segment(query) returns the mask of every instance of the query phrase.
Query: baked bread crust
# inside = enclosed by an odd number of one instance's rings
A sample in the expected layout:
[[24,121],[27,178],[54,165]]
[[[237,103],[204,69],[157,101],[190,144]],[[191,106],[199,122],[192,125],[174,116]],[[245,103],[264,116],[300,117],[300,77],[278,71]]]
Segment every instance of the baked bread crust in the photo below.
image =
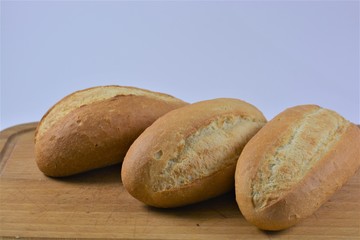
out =
[[44,116],[38,125],[35,135],[35,154],[38,167],[46,175],[55,177],[71,175],[122,162],[127,150],[135,139],[160,116],[174,109],[187,105],[187,103],[168,95],[137,88],[116,86],[101,86],[75,92],[65,97],[52,107]]
[[[295,224],[299,221],[311,215],[339,189],[360,167],[360,131],[358,127],[344,119],[335,112],[312,105],[295,106],[286,110],[267,123],[249,142],[245,147],[237,163],[235,179],[236,200],[243,215],[249,222],[264,230],[279,230],[287,228]],[[277,165],[282,167],[270,176],[265,169],[271,158],[280,153],[287,153],[278,157],[277,161],[268,166],[270,174],[272,168],[276,169]],[[307,162],[304,166],[300,166],[303,172],[292,165],[296,158],[293,153],[298,153],[297,158]],[[291,178],[286,179],[287,172],[285,166],[293,166]],[[316,160],[308,160],[308,156],[315,156]],[[288,186],[284,186],[284,181],[289,181]],[[271,186],[265,185],[271,182]]]
[[262,113],[255,107],[241,100],[222,98],[195,103],[172,111],[159,118],[150,127],[146,129],[132,145],[126,155],[122,168],[122,177],[123,185],[131,195],[148,205],[165,208],[182,206],[211,198],[231,190],[234,185],[234,175],[236,162],[243,147],[250,138],[265,124],[266,120]]

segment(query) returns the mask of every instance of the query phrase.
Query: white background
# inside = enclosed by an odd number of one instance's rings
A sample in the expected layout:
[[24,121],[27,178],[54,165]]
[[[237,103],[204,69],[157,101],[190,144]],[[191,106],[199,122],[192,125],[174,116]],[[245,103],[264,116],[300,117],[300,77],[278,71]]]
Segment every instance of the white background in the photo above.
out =
[[220,97],[240,98],[257,106],[270,119],[286,108],[301,104],[315,104],[335,110],[351,121],[359,124],[359,1],[183,1],[108,1],[1,1],[1,129],[25,122],[39,121],[46,110],[67,94],[77,90],[93,86],[114,84],[138,87],[168,93],[189,102]]

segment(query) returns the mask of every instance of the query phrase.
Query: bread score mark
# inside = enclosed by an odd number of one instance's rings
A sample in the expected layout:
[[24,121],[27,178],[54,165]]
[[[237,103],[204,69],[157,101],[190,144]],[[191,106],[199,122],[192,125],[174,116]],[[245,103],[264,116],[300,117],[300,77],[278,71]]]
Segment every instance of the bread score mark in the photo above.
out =
[[[163,165],[160,172],[156,166],[151,172],[151,183],[153,192],[159,192],[177,189],[193,183],[197,180],[205,178],[231,165],[235,168],[239,156],[245,144],[265,123],[265,122],[248,119],[238,116],[229,115],[227,116],[221,116],[216,118],[206,125],[179,142],[177,147],[178,151],[170,155],[165,154],[166,149],[159,150],[153,153],[153,157],[156,162]],[[162,156],[172,156],[166,158]],[[221,161],[218,159],[224,159]]]
[[155,99],[171,102],[177,102],[180,100],[169,95],[165,94],[137,88],[133,87],[127,87],[112,85],[109,86],[95,87],[78,91],[71,94],[67,96],[61,100],[51,108],[43,118],[37,132],[37,136],[41,136],[43,134],[61,119],[74,110],[86,106],[90,104],[107,100],[118,97],[125,96],[143,96]]
[[[342,135],[350,125],[348,121],[333,111],[321,108],[317,108],[304,115],[302,119],[291,126],[291,135],[279,136],[283,138],[282,143],[271,155],[262,156],[269,159],[261,161],[256,175],[252,182],[252,200],[256,210],[260,210],[271,205],[291,190],[297,184],[302,181],[310,171],[339,140]],[[322,129],[330,129],[325,131]]]

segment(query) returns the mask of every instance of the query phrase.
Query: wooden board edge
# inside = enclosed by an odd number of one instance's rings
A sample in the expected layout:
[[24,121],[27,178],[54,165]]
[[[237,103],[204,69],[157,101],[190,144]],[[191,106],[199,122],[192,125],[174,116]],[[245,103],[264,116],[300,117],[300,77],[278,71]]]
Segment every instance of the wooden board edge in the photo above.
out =
[[5,129],[0,132],[0,174],[7,159],[16,143],[15,139],[18,135],[31,131],[35,131],[36,128],[38,124],[38,122],[30,122],[32,123],[28,123],[16,125]]
[[11,135],[17,134],[17,133],[25,131],[30,131],[36,129],[38,122],[32,122],[28,123],[25,123],[17,125],[12,126],[1,131],[0,132],[0,139],[7,139],[11,137]]

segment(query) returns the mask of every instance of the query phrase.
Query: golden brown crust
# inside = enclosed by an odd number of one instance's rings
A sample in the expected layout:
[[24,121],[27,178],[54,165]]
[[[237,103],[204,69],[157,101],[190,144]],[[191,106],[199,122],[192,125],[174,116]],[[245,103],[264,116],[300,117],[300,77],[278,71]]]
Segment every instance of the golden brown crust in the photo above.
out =
[[[159,117],[169,111],[188,104],[178,99],[172,98],[175,100],[168,101],[161,98],[156,98],[138,94],[139,95],[119,95],[77,107],[64,115],[48,128],[42,134],[38,134],[44,120],[55,107],[51,108],[38,125],[38,130],[35,136],[35,149],[36,159],[39,169],[45,174],[49,176],[66,176],[114,164],[121,162],[131,144],[141,132]],[[132,88],[116,86],[108,86],[104,87],[97,87],[102,91],[117,90],[119,88],[127,90]],[[66,99],[70,101],[75,92],[60,101],[57,105]],[[152,94],[162,94],[152,92]],[[88,89],[80,91],[88,91]]]
[[156,121],[140,135],[130,148],[125,158],[122,168],[122,180],[125,187],[131,195],[149,205],[160,207],[176,207],[204,200],[218,195],[228,191],[232,188],[234,183],[233,178],[237,159],[245,143],[265,124],[266,120],[260,111],[253,106],[240,100],[234,99],[215,99],[200,102],[169,112]]
[[[235,176],[236,198],[237,202],[242,213],[247,220],[263,230],[279,230],[287,228],[295,224],[299,221],[311,215],[338,189],[360,168],[360,155],[359,150],[356,146],[360,145],[360,131],[354,124],[341,120],[341,117],[332,111],[322,110],[318,106],[310,105],[305,105],[288,109],[277,116],[262,128],[249,142],[244,149],[238,161]],[[284,140],[296,127],[298,122],[302,121],[312,112],[323,127],[323,130],[307,135],[314,136],[320,136],[324,132],[330,132],[334,130],[329,128],[329,118],[337,119],[339,124],[338,131],[326,140],[329,146],[320,146],[325,151],[317,161],[312,163],[312,167],[287,191],[281,192],[282,187],[274,188],[272,195],[274,198],[269,200],[267,204],[263,206],[259,206],[254,199],[254,185],[259,181],[258,174],[264,162],[273,156],[275,151],[279,152],[279,147],[284,144]],[[307,141],[313,141],[311,147],[300,149],[304,152],[309,152],[316,156],[317,152],[312,153],[313,147],[317,142],[312,138],[308,138]],[[300,129],[304,132],[312,130],[310,126]],[[295,152],[296,146],[291,146]],[[278,177],[283,173],[279,172]],[[266,197],[263,193],[261,197]],[[291,154],[290,150],[287,154]]]
[[92,103],[110,99],[111,98],[121,96],[145,96],[156,99],[165,101],[175,105],[182,105],[186,104],[186,103],[170,95],[166,94],[138,88],[134,87],[112,85],[102,86],[93,87],[77,91],[70,94],[66,96],[50,108],[44,115],[38,125],[35,134],[35,143],[37,137],[50,128],[52,124],[47,124],[50,118],[56,118],[56,120],[68,114],[72,110],[69,108],[65,111],[63,111],[64,105],[73,105],[72,108],[76,109]]

